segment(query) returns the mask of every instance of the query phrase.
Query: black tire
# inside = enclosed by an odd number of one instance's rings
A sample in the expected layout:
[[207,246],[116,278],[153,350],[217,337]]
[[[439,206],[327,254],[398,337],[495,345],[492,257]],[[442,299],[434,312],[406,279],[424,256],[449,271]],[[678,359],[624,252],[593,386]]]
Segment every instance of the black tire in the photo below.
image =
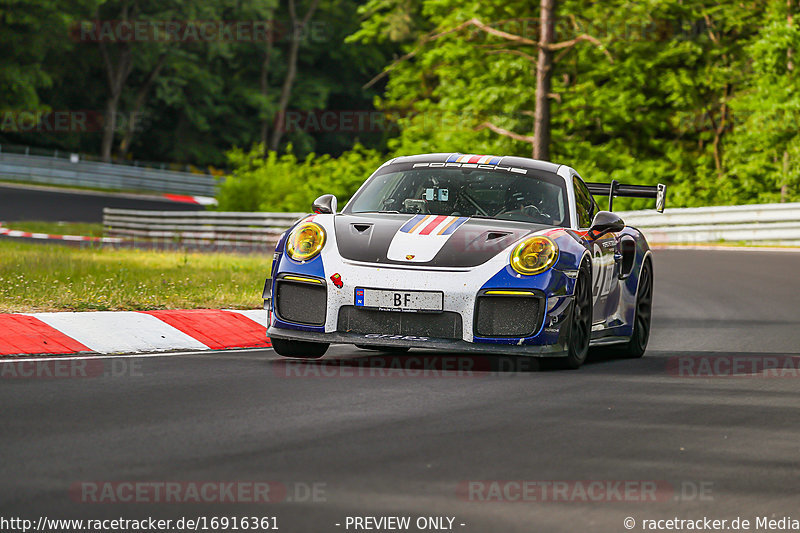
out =
[[282,356],[287,357],[307,359],[317,359],[322,357],[326,352],[329,347],[329,343],[322,343],[290,340],[275,338],[271,339],[272,346],[276,353]]
[[562,368],[571,369],[578,369],[585,361],[588,355],[591,336],[592,317],[593,305],[591,272],[588,262],[584,262],[580,268],[574,291],[574,299],[572,311],[568,344],[568,355],[560,361]]
[[619,351],[620,355],[627,358],[641,358],[645,353],[649,338],[651,327],[652,305],[653,277],[652,268],[649,258],[644,263],[640,273],[635,307],[634,324],[633,332],[631,338],[627,344],[623,345]]
[[366,345],[362,345],[356,344],[355,346],[361,349],[392,353],[403,353],[407,352],[410,348],[409,347],[395,346],[388,346]]

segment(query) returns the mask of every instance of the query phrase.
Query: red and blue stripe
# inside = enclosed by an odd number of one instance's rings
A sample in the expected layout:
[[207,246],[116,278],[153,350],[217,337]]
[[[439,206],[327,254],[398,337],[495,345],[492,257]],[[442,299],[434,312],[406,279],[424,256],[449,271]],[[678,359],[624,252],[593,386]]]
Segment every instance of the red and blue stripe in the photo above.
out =
[[451,163],[461,163],[480,164],[497,165],[502,158],[497,156],[464,154],[451,154],[448,158],[446,162]]

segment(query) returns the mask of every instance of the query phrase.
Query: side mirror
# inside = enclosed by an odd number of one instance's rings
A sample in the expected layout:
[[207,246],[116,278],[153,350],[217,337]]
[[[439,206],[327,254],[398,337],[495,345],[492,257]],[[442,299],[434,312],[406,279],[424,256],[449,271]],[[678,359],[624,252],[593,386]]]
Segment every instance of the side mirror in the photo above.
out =
[[595,239],[609,232],[617,232],[622,231],[625,227],[624,221],[615,213],[607,211],[599,211],[595,216],[589,231],[590,238]]
[[337,210],[337,198],[332,194],[326,194],[317,198],[312,205],[312,212],[319,214],[335,214]]

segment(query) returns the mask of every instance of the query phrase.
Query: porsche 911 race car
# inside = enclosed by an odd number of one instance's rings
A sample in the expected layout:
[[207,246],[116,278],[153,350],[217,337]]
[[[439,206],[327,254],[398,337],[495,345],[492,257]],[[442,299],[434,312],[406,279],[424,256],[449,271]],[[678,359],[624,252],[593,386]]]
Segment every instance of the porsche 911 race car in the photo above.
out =
[[[656,208],[663,212],[666,186],[585,183],[575,170],[564,165],[513,156],[499,157],[455,153],[398,157],[383,164],[359,189],[340,213],[334,195],[323,195],[313,203],[313,212],[280,236],[264,291],[269,336],[276,352],[284,357],[321,358],[331,343],[346,343],[362,347],[396,352],[412,348],[557,357],[570,369],[583,364],[590,346],[615,344],[623,356],[642,357],[649,338],[653,280],[652,256],[644,236],[611,211],[615,196],[656,198]],[[600,210],[592,195],[609,196],[609,210]]]

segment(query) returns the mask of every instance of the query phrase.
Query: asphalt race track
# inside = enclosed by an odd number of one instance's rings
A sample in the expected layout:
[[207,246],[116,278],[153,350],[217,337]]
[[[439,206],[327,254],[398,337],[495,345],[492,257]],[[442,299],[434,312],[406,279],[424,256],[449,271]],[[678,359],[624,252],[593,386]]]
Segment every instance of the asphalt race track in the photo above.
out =
[[[596,359],[578,371],[514,371],[525,362],[510,361],[502,372],[354,375],[374,361],[388,358],[337,346],[321,362],[297,363],[281,360],[272,350],[117,359],[117,375],[77,379],[0,378],[0,516],[64,518],[116,518],[224,516],[276,516],[281,532],[355,531],[345,527],[347,516],[455,516],[453,530],[476,532],[626,531],[622,521],[632,517],[639,532],[643,519],[713,519],[800,518],[800,394],[800,372],[780,372],[780,377],[751,374],[752,363],[800,358],[800,253],[741,251],[656,250],[654,328],[649,351],[642,360]],[[281,483],[288,491],[282,503],[87,503],[75,484],[102,481],[265,481]],[[545,501],[516,501],[514,481],[566,482],[567,492],[542,496]],[[623,493],[621,502],[611,488],[597,499],[580,492],[593,481],[605,486],[618,480],[658,489],[643,496]],[[483,480],[481,487],[505,487],[493,501],[476,501],[490,492],[464,493],[465,483]],[[701,369],[732,375],[708,377]],[[316,487],[316,497],[309,497],[305,488]]]
[[180,203],[152,198],[144,198],[131,195],[109,194],[91,191],[77,192],[70,190],[27,188],[0,184],[0,221],[6,222],[23,220],[81,222],[102,222],[103,207],[150,210],[200,210],[205,208],[197,204]]

